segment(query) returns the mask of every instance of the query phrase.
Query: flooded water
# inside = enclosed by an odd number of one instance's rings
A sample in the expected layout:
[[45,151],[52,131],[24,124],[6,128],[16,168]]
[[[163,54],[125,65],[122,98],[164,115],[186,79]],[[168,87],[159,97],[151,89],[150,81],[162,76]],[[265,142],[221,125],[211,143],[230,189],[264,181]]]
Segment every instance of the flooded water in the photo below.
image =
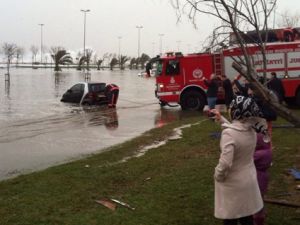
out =
[[96,71],[91,71],[89,80],[117,84],[120,88],[119,100],[116,109],[109,109],[105,107],[93,107],[86,109],[78,106],[60,102],[61,95],[75,83],[85,81],[86,75],[82,72],[68,69],[56,74],[50,69],[12,69],[10,85],[4,81],[4,70],[0,70],[0,99],[1,103],[0,112],[0,181],[20,174],[42,169],[47,167],[65,162],[95,152],[112,145],[123,142],[137,136],[145,131],[177,119],[182,115],[180,108],[161,110],[157,100],[154,95],[155,83],[155,78],[138,77],[138,71],[110,71],[106,70]]

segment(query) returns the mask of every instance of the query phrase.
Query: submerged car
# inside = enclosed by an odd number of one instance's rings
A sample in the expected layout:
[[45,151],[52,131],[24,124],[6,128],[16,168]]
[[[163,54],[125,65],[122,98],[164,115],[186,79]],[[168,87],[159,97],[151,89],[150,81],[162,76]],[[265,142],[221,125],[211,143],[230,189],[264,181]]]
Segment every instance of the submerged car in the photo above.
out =
[[103,83],[81,82],[74,85],[64,93],[61,99],[62,102],[77,103],[81,105],[97,105],[108,104],[109,100],[105,93],[106,87],[106,83]]

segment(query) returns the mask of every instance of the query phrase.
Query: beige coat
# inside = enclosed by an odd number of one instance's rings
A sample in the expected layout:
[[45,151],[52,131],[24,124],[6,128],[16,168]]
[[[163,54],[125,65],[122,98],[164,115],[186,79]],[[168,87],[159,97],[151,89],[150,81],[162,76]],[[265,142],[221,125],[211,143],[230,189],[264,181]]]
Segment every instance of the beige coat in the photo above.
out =
[[258,185],[255,166],[253,160],[253,156],[256,143],[256,133],[251,127],[251,123],[235,121],[231,124],[226,123],[222,125],[225,129],[222,132],[220,145],[221,149],[221,153],[218,164],[215,169],[215,217],[221,219],[232,219],[239,218],[255,214],[257,212],[262,209],[263,204]]

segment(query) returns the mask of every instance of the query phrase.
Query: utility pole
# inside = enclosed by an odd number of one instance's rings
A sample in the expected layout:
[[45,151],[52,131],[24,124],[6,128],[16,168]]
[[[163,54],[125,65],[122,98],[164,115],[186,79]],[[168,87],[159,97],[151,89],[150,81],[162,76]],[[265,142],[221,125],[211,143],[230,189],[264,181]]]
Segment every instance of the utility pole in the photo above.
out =
[[44,24],[38,24],[41,28],[41,56],[40,63],[42,64],[43,50],[43,28]]
[[119,64],[121,68],[121,42],[122,36],[118,36],[118,41],[119,39],[118,44],[118,54]]
[[136,27],[138,30],[138,60],[140,57],[140,30],[144,27],[142,26],[136,26]]
[[85,43],[86,39],[86,13],[91,11],[88,9],[85,10],[81,9],[81,12],[85,13],[84,14],[84,37],[83,46],[84,50],[83,48],[84,53],[84,57],[86,57]]

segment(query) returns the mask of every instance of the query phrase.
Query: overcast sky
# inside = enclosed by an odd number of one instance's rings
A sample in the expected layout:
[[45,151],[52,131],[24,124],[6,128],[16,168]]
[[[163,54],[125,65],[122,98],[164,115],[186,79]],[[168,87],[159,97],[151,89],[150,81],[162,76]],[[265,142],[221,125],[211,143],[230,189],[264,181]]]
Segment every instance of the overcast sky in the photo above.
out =
[[[0,44],[5,42],[14,43],[25,48],[28,54],[31,45],[35,45],[39,48],[41,41],[41,28],[38,24],[44,24],[43,29],[43,42],[46,47],[61,46],[69,50],[76,51],[83,48],[83,43],[84,13],[79,10],[84,9],[91,9],[87,14],[86,27],[86,46],[91,48],[100,56],[107,52],[112,53],[118,53],[120,45],[121,54],[135,57],[138,53],[138,30],[135,26],[144,26],[140,31],[140,52],[145,53],[151,56],[159,53],[160,47],[160,38],[159,34],[165,34],[162,37],[162,47],[163,51],[174,50],[179,50],[185,52],[198,50],[202,48],[203,41],[211,32],[213,28],[218,23],[214,19],[204,15],[198,17],[198,30],[185,18],[178,24],[175,11],[172,7],[169,0],[0,0],[0,19],[1,23]],[[300,11],[300,7],[299,0],[278,0],[278,7],[277,12],[285,10],[290,10],[294,12]]]

